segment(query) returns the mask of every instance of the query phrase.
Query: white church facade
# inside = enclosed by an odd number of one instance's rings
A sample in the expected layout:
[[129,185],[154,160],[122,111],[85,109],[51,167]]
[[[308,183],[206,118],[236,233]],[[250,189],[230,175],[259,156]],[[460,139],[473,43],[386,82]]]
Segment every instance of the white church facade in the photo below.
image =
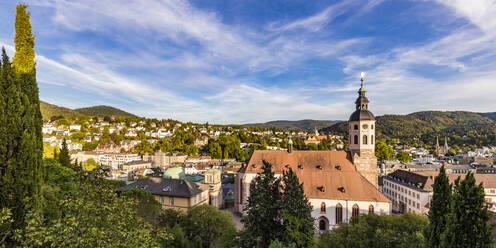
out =
[[235,180],[235,211],[245,215],[244,209],[249,195],[249,187],[252,181],[261,170],[264,160],[272,164],[274,173],[278,176],[282,175],[284,170],[291,168],[297,175],[304,188],[304,192],[313,207],[312,216],[315,220],[315,225],[319,231],[330,230],[342,222],[349,222],[353,216],[372,213],[377,214],[391,214],[391,201],[377,189],[378,181],[377,159],[374,152],[375,134],[375,119],[373,115],[368,109],[368,100],[365,96],[362,76],[362,86],[358,92],[359,96],[356,102],[356,111],[350,116],[349,123],[350,146],[348,151],[308,151],[290,150],[286,151],[256,150],[248,162],[239,172]]

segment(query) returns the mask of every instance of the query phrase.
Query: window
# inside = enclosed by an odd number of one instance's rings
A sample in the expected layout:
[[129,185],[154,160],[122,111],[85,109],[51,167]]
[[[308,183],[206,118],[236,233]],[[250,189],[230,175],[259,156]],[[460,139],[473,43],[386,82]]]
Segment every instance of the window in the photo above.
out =
[[342,222],[343,213],[342,212],[342,208],[341,204],[338,203],[335,208],[335,223],[338,224]]
[[354,130],[358,130],[358,125],[355,124],[354,126]]
[[372,123],[371,128],[372,129],[374,129],[374,125]]
[[419,193],[418,195],[417,193],[417,199],[421,198],[420,197]]
[[359,208],[357,204],[354,204],[352,208],[352,217],[360,216],[359,215]]
[[358,144],[358,135],[355,135],[354,138],[354,144]]
[[369,214],[373,214],[374,212],[374,207],[375,206],[371,205],[369,207]]
[[371,143],[373,146],[374,142],[374,137],[375,136],[371,135]]
[[368,129],[368,125],[367,124],[363,124],[362,127],[364,129]]
[[363,144],[366,145],[367,143],[367,136],[365,135],[363,135]]
[[160,197],[160,202],[163,206],[164,204],[164,198],[162,197]]
[[326,205],[323,201],[321,204],[321,213],[326,213]]
[[420,209],[420,205],[417,201],[417,205],[416,203],[418,209]]
[[170,199],[170,206],[174,206],[174,198],[172,197],[168,198]]

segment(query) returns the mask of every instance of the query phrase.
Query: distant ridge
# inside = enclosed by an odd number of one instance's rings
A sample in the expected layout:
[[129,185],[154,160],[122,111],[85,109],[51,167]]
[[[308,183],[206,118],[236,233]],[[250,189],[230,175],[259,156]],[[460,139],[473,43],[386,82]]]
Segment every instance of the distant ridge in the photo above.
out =
[[40,101],[40,109],[44,120],[48,120],[56,116],[68,117],[91,116],[97,116],[101,117],[108,116],[137,117],[137,116],[128,112],[109,106],[98,106],[83,108],[75,109],[73,110],[68,108],[62,107],[52,104],[46,102]]
[[[405,141],[421,141],[427,144],[433,144],[436,137],[448,137],[450,143],[465,144],[486,145],[496,143],[496,113],[480,113],[464,111],[424,111],[403,115],[385,115],[376,117],[376,129],[377,138],[386,138],[399,139]],[[347,122],[340,122],[320,130],[327,132],[339,133],[346,136],[348,132],[348,126]]]
[[85,115],[96,116],[113,116],[134,117],[138,117],[135,115],[130,113],[111,106],[100,105],[98,106],[88,107],[84,108],[80,108],[73,110],[75,111]]
[[303,120],[298,120],[294,121],[286,120],[280,120],[272,121],[264,123],[257,123],[245,124],[241,126],[251,127],[270,128],[295,129],[308,130],[321,129],[332,125],[341,121],[329,120],[317,120],[305,119]]

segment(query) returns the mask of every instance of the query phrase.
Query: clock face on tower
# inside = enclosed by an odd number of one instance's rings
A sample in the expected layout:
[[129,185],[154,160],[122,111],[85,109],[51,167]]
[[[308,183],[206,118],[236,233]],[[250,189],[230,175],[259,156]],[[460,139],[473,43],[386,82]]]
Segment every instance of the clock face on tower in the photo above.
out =
[[365,125],[362,125],[363,130],[364,129],[368,129],[368,125],[367,124],[363,124]]

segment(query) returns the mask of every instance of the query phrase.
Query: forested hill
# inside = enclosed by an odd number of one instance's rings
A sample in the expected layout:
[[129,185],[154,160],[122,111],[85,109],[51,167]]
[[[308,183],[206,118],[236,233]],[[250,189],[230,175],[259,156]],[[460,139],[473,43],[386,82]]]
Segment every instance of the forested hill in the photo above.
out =
[[250,127],[273,128],[273,127],[278,128],[294,130],[294,129],[309,130],[314,130],[315,128],[320,129],[334,124],[340,121],[326,120],[314,120],[306,119],[304,120],[291,121],[287,120],[280,120],[272,121],[264,123],[257,123],[245,124],[242,126]]
[[133,117],[137,117],[134,115],[119,109],[113,107],[107,106],[97,106],[72,110],[73,109],[66,108],[40,101],[40,109],[44,120],[48,120],[55,116],[67,118],[65,117],[77,117],[85,115],[90,116],[102,116],[100,117],[109,116],[116,116]]
[[53,117],[55,116],[70,117],[76,117],[84,115],[80,113],[68,108],[62,107],[44,102],[40,100],[40,108],[43,118],[43,120],[48,120]]
[[[494,119],[496,113],[480,113],[461,111],[446,112],[436,111],[425,111],[423,112],[418,112],[406,115],[387,115],[376,117],[377,137],[379,138],[386,137],[384,138],[398,139],[403,142],[409,144],[413,144],[418,143],[423,144],[434,145],[436,136],[440,137],[441,143],[447,135],[449,144],[484,145],[496,144],[496,122]],[[321,130],[344,134],[348,133],[348,127],[346,122],[340,122],[325,128]]]
[[96,106],[84,108],[79,108],[74,110],[82,114],[93,116],[113,116],[134,117],[138,117],[135,115],[127,112],[110,106],[100,105],[101,106]]

